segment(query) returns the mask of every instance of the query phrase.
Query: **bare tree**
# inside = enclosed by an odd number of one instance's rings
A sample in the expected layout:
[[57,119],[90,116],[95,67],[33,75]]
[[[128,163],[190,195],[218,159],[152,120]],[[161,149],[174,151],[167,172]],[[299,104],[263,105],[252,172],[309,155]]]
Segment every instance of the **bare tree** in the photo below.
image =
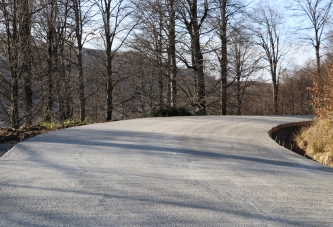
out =
[[[158,0],[150,0],[143,3],[140,1],[136,2],[137,13],[135,17],[141,20],[133,47],[135,49],[141,52],[149,52],[152,58],[151,60],[156,64],[151,64],[155,69],[158,82],[158,88],[159,106],[160,108],[165,106],[176,107],[177,86],[176,85],[177,66],[176,51],[176,11],[178,4],[178,2],[174,0],[168,0],[164,1]],[[164,102],[166,93],[166,102]]]
[[[161,109],[164,105],[164,80],[166,69],[166,59],[164,55],[166,52],[166,43],[167,39],[164,28],[166,27],[164,14],[163,11],[164,6],[160,0],[152,0],[150,1],[146,1],[143,5],[141,1],[135,3],[136,7],[137,14],[135,15],[136,19],[142,21],[138,27],[139,31],[135,34],[135,44],[132,45],[132,48],[142,53],[142,55],[146,55],[146,58],[150,60],[144,64],[151,69],[144,71],[149,71],[151,75],[151,82],[153,83],[147,86],[154,86],[156,80],[156,86],[158,89],[156,91],[158,99],[158,105]],[[155,105],[151,106],[155,108]]]
[[18,47],[19,41],[19,25],[18,18],[19,12],[18,5],[19,5],[17,0],[15,0],[10,3],[8,0],[8,2],[2,1],[1,4],[1,9],[3,18],[3,22],[5,29],[5,33],[6,35],[5,40],[7,48],[8,58],[10,73],[11,82],[10,91],[10,101],[11,105],[10,110],[10,119],[11,127],[15,128],[19,126],[18,95],[20,72],[19,67],[19,61],[18,63],[19,53]]
[[73,112],[71,107],[72,91],[72,84],[70,76],[72,71],[72,54],[73,50],[69,47],[72,45],[73,41],[71,29],[69,27],[69,22],[71,14],[72,14],[70,0],[61,0],[59,4],[59,10],[61,15],[57,19],[56,26],[57,24],[57,33],[59,45],[58,64],[59,77],[56,82],[57,90],[58,112],[59,120],[63,121],[64,120],[73,118]]
[[273,93],[274,113],[278,115],[278,105],[279,83],[279,76],[283,69],[281,62],[282,58],[286,53],[287,50],[285,49],[288,45],[284,41],[283,31],[284,19],[283,15],[275,8],[273,6],[262,3],[256,7],[250,16],[252,24],[252,30],[254,37],[254,41],[257,46],[259,46],[263,53],[263,58],[268,64],[266,68],[269,73],[271,77],[273,88]]
[[40,9],[34,17],[33,31],[34,35],[33,39],[36,43],[33,54],[35,61],[35,72],[34,74],[38,83],[42,83],[41,88],[34,91],[36,94],[35,100],[40,100],[42,104],[44,112],[43,118],[47,122],[72,118],[70,104],[70,100],[73,94],[73,90],[71,90],[70,73],[74,61],[71,55],[73,43],[74,42],[73,35],[74,32],[69,23],[70,17],[72,18],[73,14],[71,0],[44,0],[39,2]]
[[176,5],[177,7],[175,0],[169,0],[167,1],[168,23],[168,41],[169,43],[168,52],[169,68],[170,66],[169,73],[169,79],[168,102],[171,107],[176,107],[177,103],[177,83],[176,79],[177,75],[176,49]]
[[228,45],[230,30],[233,27],[232,20],[244,11],[246,6],[243,1],[237,0],[214,0],[214,10],[211,14],[212,20],[212,25],[217,36],[220,42],[220,47],[217,53],[220,66],[221,91],[221,114],[226,116],[227,112],[227,89],[230,84],[228,82]]
[[311,87],[314,79],[312,75],[311,75],[316,69],[306,68],[310,66],[306,66],[301,69],[296,68],[288,72],[284,73],[282,78],[282,82],[280,86],[281,94],[280,104],[281,108],[281,114],[288,115],[294,115],[298,114],[303,115],[310,115],[314,113],[311,106],[311,96],[309,91],[307,88]]
[[115,55],[123,45],[134,28],[135,24],[131,23],[128,19],[133,11],[130,5],[126,1],[122,0],[95,0],[94,2],[102,15],[102,19],[103,23],[101,35],[102,36],[103,44],[105,49],[106,59],[107,85],[107,107],[106,120],[108,121],[112,120],[112,112],[114,107],[113,102],[113,92],[115,85],[113,79],[113,60]]
[[[192,69],[194,73],[194,88],[195,98],[193,101],[193,105],[196,106],[196,114],[201,115],[206,115],[206,102],[204,72],[204,60],[200,41],[202,26],[207,17],[209,8],[207,0],[202,2],[195,0],[182,0],[179,6],[179,11],[181,19],[185,25],[185,26],[190,37],[190,44],[191,56],[192,64],[189,64],[187,60],[182,56],[182,60],[188,68]],[[203,5],[200,8],[200,2]]]
[[322,43],[325,38],[324,35],[325,29],[330,22],[331,14],[331,9],[333,0],[295,0],[292,8],[295,13],[295,17],[300,18],[307,18],[310,22],[310,26],[302,20],[300,24],[302,30],[313,30],[314,33],[313,36],[307,35],[307,39],[311,41],[311,43],[315,49],[316,57],[317,73],[320,74],[320,65],[321,61],[320,48]]
[[257,54],[255,49],[253,46],[252,40],[250,35],[243,26],[239,27],[234,27],[230,34],[229,47],[229,59],[230,68],[229,73],[233,75],[233,79],[230,83],[236,97],[236,104],[235,102],[236,110],[236,114],[241,116],[242,110],[242,105],[246,91],[253,83],[250,81],[250,77],[257,71],[260,69],[258,63],[260,58],[256,56]]
[[32,15],[33,13],[30,5],[32,1],[26,0],[22,0],[21,4],[22,10],[22,14],[20,18],[20,26],[21,48],[21,52],[23,56],[22,71],[22,76],[24,80],[24,88],[26,107],[26,117],[27,115],[26,123],[30,125],[32,122],[32,117],[33,101],[32,94],[33,96],[32,85],[32,42],[31,30],[32,26]]
[[84,121],[86,117],[86,103],[85,90],[84,79],[83,50],[83,46],[86,42],[90,34],[91,33],[85,30],[93,17],[92,13],[91,13],[93,5],[86,0],[72,0],[72,9],[74,13],[73,23],[73,27],[76,39],[75,43],[76,47],[77,66],[79,73],[78,72],[79,78],[78,76],[79,89],[80,111],[80,121]]
[[55,78],[58,72],[58,50],[59,44],[57,34],[56,26],[58,15],[59,10],[58,9],[58,0],[47,0],[44,4],[44,10],[43,19],[46,20],[46,32],[47,54],[47,70],[46,72],[48,93],[47,97],[47,101],[45,113],[45,121],[50,122],[52,119],[52,109],[55,97],[54,96],[54,84]]
[[[4,1],[0,1],[0,9],[2,18],[1,20],[4,36],[1,35],[7,48],[6,53],[9,66],[10,82],[10,123],[12,127],[17,128],[21,124],[19,110],[19,94],[20,82],[23,76],[24,77],[26,104],[26,111],[28,114],[31,112],[32,104],[31,75],[31,19],[32,13],[30,9],[30,2],[27,0],[22,0]],[[29,118],[27,123],[31,123],[31,118]]]

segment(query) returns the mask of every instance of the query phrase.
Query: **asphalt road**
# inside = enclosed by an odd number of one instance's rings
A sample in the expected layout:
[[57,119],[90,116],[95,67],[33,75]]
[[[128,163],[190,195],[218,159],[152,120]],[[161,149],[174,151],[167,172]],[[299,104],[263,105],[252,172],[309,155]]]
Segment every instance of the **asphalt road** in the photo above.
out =
[[0,226],[33,226],[38,227],[61,226],[229,226],[333,226],[333,169],[324,166],[293,153],[281,147],[268,137],[267,131],[278,124],[308,120],[301,117],[236,117],[209,116],[205,117],[185,117],[141,119],[91,125],[63,130],[41,135],[17,145],[0,159]]

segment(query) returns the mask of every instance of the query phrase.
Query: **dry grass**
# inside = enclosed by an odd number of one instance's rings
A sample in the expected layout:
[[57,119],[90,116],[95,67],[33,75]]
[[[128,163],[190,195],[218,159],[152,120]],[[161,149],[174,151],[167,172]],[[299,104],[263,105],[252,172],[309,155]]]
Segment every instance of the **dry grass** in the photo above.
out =
[[319,162],[326,165],[333,167],[333,121],[331,116],[326,118],[318,118],[313,125],[300,131],[296,137],[296,141],[298,146],[302,149],[306,151],[306,155]]

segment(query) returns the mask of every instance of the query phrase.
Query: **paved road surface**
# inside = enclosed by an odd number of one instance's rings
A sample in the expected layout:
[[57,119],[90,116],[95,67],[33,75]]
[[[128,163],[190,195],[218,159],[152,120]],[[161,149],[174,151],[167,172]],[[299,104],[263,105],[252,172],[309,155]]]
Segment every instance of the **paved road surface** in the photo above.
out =
[[321,165],[297,155],[279,146],[267,136],[267,130],[281,123],[309,120],[299,117],[213,117],[185,117],[142,119],[92,125],[58,131],[42,135],[21,143],[15,147],[0,159],[0,226],[75,226],[80,227],[91,226],[238,226],[333,226],[333,169]]

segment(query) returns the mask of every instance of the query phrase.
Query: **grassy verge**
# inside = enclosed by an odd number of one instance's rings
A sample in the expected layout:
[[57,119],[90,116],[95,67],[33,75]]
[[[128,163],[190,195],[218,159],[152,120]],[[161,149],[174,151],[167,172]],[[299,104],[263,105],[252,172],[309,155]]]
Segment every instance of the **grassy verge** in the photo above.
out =
[[306,155],[319,162],[326,165],[333,167],[333,123],[332,118],[318,118],[314,123],[314,124],[307,128],[301,130],[296,137],[296,141],[298,146],[302,149],[306,151]]

